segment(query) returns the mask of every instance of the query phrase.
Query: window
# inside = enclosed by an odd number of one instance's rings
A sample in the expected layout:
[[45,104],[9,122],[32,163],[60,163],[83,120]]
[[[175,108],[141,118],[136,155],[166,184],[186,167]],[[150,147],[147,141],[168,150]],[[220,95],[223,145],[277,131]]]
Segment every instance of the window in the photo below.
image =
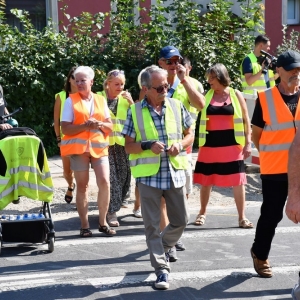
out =
[[9,0],[11,1],[6,1],[6,6],[5,10],[7,21],[8,24],[14,27],[17,27],[20,31],[24,31],[23,27],[18,18],[15,17],[10,11],[11,9],[16,8],[21,10],[25,10],[29,12],[29,17],[32,23],[36,29],[41,30],[46,26],[46,1],[44,0]]
[[300,0],[287,0],[287,24],[299,24],[299,4]]

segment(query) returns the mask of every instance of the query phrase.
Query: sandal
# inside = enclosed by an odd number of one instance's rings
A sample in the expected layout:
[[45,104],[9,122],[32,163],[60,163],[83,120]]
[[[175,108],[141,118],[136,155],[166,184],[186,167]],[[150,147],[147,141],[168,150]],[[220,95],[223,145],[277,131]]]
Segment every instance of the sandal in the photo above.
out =
[[107,216],[107,222],[109,226],[114,227],[119,227],[119,223],[118,221],[116,212],[110,213],[108,211]]
[[104,233],[108,236],[112,236],[116,234],[116,231],[109,226],[110,225],[102,226],[99,224],[99,232],[103,232]]
[[194,223],[195,225],[200,226],[204,225],[206,220],[206,216],[204,215],[198,214]]
[[[73,198],[73,196],[70,196],[66,194],[64,200],[65,198],[65,201],[69,204],[72,202]],[[73,192],[75,189],[76,185],[77,184],[73,183],[73,188],[68,187],[68,191]]]
[[80,231],[80,237],[91,237],[92,235],[92,230],[91,232],[90,228],[84,228],[86,229],[81,228]]
[[249,229],[254,227],[253,223],[251,222],[247,219],[243,219],[239,221],[239,228]]

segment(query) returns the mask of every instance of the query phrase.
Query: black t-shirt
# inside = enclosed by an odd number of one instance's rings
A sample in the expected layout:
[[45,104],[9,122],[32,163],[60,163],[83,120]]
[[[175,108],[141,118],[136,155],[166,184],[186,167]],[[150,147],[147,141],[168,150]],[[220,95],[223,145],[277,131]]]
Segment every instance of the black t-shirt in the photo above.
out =
[[[260,103],[259,98],[257,98],[251,122],[253,126],[254,125],[263,129],[265,125],[265,121],[263,119],[263,117],[262,108]],[[300,88],[297,93],[292,95],[287,95],[283,94],[279,91],[282,98],[290,110],[293,116],[295,116],[297,105],[299,100],[300,92]],[[262,178],[273,180],[283,180],[287,181],[287,174],[285,173],[283,174],[270,174],[266,175],[262,174],[261,177]],[[278,86],[275,87],[278,88]]]

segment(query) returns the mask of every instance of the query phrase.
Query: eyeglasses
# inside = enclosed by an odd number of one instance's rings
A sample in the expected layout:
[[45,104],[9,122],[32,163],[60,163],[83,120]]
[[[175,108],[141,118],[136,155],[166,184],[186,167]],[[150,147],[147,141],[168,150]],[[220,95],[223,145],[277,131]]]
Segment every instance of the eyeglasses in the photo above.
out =
[[72,73],[71,77],[74,81],[75,79],[75,77]]
[[209,81],[213,80],[217,78],[217,76],[209,76],[208,78],[207,76],[207,81]]
[[150,87],[156,90],[158,94],[159,93],[160,94],[164,92],[165,88],[166,89],[168,90],[170,87],[170,85],[168,84],[164,84],[166,85],[161,85],[161,86],[154,88],[156,87]]
[[174,65],[182,64],[182,59],[166,59],[164,60],[167,65],[169,65],[176,64]]
[[114,71],[110,72],[109,71],[108,76],[112,76],[116,77],[120,74],[124,75],[124,71],[122,70],[118,70]]

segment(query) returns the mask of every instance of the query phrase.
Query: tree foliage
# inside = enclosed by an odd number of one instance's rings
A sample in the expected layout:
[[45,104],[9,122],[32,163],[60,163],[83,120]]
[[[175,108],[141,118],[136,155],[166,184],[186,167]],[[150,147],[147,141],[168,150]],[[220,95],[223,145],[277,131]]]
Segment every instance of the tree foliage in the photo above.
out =
[[[212,0],[207,11],[200,5],[190,0],[157,0],[147,13],[150,17],[150,22],[145,22],[141,19],[136,19],[134,10],[139,8],[139,0],[111,0],[112,7],[117,8],[108,14],[100,13],[93,15],[84,11],[80,16],[70,18],[67,5],[62,8],[66,20],[62,31],[55,33],[51,19],[42,31],[37,31],[29,20],[28,13],[16,9],[12,11],[22,24],[25,29],[23,33],[5,23],[4,13],[0,13],[0,82],[3,86],[10,111],[20,106],[24,109],[17,117],[20,125],[33,128],[44,142],[48,155],[52,155],[58,152],[53,131],[53,115],[54,95],[62,89],[66,75],[73,65],[90,65],[96,72],[94,91],[102,90],[102,83],[105,75],[110,69],[118,68],[125,71],[126,79],[126,86],[137,100],[139,91],[137,83],[137,76],[141,69],[151,64],[157,64],[160,48],[169,44],[178,47],[182,53],[192,60],[193,67],[192,76],[205,83],[205,72],[210,65],[216,62],[222,62],[229,71],[233,87],[240,88],[239,68],[243,57],[252,50],[254,37],[258,31],[262,31],[263,17],[263,8],[260,0],[238,0],[242,9],[240,17],[232,13],[232,2],[225,0]],[[104,27],[104,19],[107,15],[110,19],[110,32],[102,36],[101,31]]]

